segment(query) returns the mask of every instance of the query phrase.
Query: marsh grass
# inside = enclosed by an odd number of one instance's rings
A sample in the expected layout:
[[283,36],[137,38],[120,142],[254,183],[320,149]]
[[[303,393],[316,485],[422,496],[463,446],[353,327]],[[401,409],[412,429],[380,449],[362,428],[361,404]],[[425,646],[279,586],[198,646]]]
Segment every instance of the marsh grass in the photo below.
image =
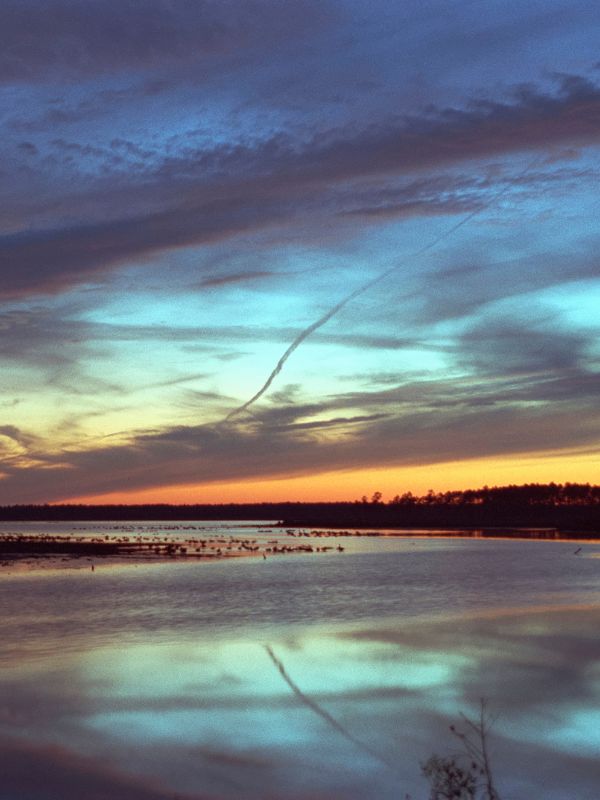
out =
[[429,800],[501,800],[494,783],[489,752],[489,732],[495,720],[489,713],[485,700],[481,699],[478,719],[473,720],[461,713],[462,724],[458,727],[452,724],[449,731],[461,742],[461,750],[456,754],[444,757],[433,755],[421,765],[421,771],[430,784]]

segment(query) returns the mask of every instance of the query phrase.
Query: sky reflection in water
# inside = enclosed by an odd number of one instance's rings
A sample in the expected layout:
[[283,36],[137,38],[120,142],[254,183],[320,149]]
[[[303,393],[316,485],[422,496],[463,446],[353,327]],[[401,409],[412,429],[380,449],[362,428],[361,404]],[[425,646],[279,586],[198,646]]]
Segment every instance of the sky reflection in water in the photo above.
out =
[[[503,799],[596,800],[600,772],[600,648],[598,638],[600,607],[594,585],[600,565],[596,558],[570,558],[572,546],[548,542],[427,542],[372,543],[340,558],[293,558],[264,563],[178,565],[3,581],[0,590],[7,617],[0,702],[0,734],[5,761],[1,800],[184,798],[334,798],[386,800],[411,792],[416,800],[428,796],[418,765],[433,752],[448,753],[457,748],[447,728],[461,712],[474,713],[482,695],[499,714],[493,730],[493,755]],[[293,694],[264,649],[268,642],[298,687],[366,748],[351,743]],[[571,606],[547,608],[539,573],[556,589],[556,597]],[[479,601],[473,584],[460,599],[455,584],[462,574],[480,576]],[[496,585],[482,571],[482,557],[502,577]],[[410,592],[411,579],[428,571],[422,592]],[[267,588],[272,584],[283,593],[279,615]],[[436,599],[440,591],[457,600],[443,611]],[[352,591],[364,613],[353,621]],[[522,579],[524,562],[531,576],[529,593]],[[356,576],[375,581],[368,593]],[[367,751],[398,767],[387,768]],[[598,552],[597,545],[585,545],[590,557]],[[295,618],[293,608],[300,608],[306,619]]]

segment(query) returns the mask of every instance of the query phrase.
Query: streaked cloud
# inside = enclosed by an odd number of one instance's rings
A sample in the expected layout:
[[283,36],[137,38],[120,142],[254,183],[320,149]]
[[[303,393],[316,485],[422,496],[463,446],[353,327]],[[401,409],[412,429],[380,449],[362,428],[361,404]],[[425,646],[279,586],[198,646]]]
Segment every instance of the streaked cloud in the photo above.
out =
[[[400,4],[377,0],[367,9],[359,2],[193,2],[152,0],[141,10],[131,3],[13,0],[0,9],[0,131],[0,323],[2,502],[119,492],[119,483],[140,489],[192,482],[254,480],[317,472],[491,457],[506,458],[597,447],[598,347],[597,191],[600,138],[600,91],[593,9],[587,3],[550,0],[507,12],[501,2]],[[255,397],[251,408],[225,425],[223,419]]]

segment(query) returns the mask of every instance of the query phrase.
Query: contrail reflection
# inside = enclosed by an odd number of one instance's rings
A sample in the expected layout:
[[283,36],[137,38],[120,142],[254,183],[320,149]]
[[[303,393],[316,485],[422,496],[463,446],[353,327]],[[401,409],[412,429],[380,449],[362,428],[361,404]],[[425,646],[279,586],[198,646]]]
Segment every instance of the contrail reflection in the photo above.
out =
[[335,719],[334,717],[303,692],[291,678],[288,674],[282,662],[274,653],[270,645],[265,645],[265,649],[269,656],[280,673],[283,679],[294,693],[301,701],[305,705],[326,722],[339,733],[358,748],[387,767],[395,771],[397,770],[397,765],[390,761],[358,739]]

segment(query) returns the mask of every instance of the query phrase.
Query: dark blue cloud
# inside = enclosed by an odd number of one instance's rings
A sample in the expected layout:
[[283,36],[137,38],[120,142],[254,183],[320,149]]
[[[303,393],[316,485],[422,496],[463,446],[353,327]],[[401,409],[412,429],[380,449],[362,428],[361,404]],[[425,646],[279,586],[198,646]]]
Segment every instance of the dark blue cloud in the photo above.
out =
[[306,32],[327,17],[327,7],[307,0],[284,4],[268,0],[249,0],[243,4],[210,0],[179,0],[173,3],[162,0],[151,0],[142,6],[131,0],[92,0],[83,4],[73,0],[25,0],[17,2],[10,0],[0,8],[0,82],[39,81],[43,83],[64,80],[77,82],[101,74],[118,74],[124,71],[158,71],[181,65],[194,66],[197,79],[207,70],[213,70],[225,60],[238,57],[240,52],[255,51],[256,56],[262,48],[272,46]]
[[[548,446],[569,448],[592,446],[597,370],[592,312],[571,309],[597,275],[596,155],[600,140],[600,112],[594,8],[582,1],[541,0],[509,9],[501,1],[411,3],[262,0],[114,2],[110,0],[11,0],[0,8],[0,270],[3,443],[12,455],[0,484],[1,496],[42,499],[114,489],[132,471],[140,488],[161,483],[400,463],[538,450]],[[253,396],[298,336],[302,346],[285,365],[297,392],[273,393],[227,431],[212,424]],[[127,421],[144,385],[148,390],[138,430]]]
[[[473,100],[466,107],[437,109],[423,116],[388,120],[362,130],[350,129],[328,131],[299,146],[279,135],[254,145],[225,145],[166,160],[158,169],[137,178],[126,194],[127,207],[116,206],[111,219],[5,235],[0,240],[0,259],[7,267],[7,275],[1,291],[6,297],[57,289],[88,280],[96,273],[131,259],[176,247],[206,243],[290,220],[303,209],[314,207],[314,192],[355,181],[449,166],[485,156],[502,156],[554,146],[597,144],[600,138],[600,87],[582,78],[562,77],[557,92],[549,94],[530,87],[519,89],[512,101]],[[478,203],[475,198],[412,197],[405,191],[403,200],[366,208],[360,205],[351,212],[368,216],[455,213],[468,210]],[[102,158],[105,152],[94,146],[55,140],[55,144],[81,158]],[[172,194],[176,187],[180,191],[159,209],[144,208],[144,198]],[[131,212],[131,194],[139,211]],[[97,191],[103,191],[106,181],[100,180]]]

